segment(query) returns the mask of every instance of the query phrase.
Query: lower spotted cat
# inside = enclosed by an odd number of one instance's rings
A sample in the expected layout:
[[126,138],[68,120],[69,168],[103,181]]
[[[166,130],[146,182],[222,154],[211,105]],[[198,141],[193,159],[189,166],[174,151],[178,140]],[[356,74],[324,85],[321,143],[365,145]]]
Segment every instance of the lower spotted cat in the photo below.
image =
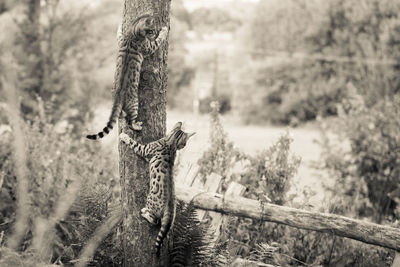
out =
[[164,137],[158,140],[145,145],[140,144],[124,133],[120,133],[120,140],[131,148],[138,155],[149,161],[150,175],[150,188],[147,197],[146,205],[141,211],[141,216],[147,220],[150,224],[157,224],[161,223],[161,227],[157,237],[155,246],[158,254],[162,243],[172,224],[175,216],[175,197],[174,192],[173,169],[174,162],[177,150],[184,148],[189,138],[196,133],[186,133],[181,130],[182,123],[178,122],[170,132]]

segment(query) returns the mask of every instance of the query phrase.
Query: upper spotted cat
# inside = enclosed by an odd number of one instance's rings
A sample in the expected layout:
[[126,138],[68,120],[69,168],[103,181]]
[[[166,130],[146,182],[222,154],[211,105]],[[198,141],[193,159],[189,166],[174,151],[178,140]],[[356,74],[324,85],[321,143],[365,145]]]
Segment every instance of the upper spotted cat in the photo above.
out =
[[87,135],[87,138],[95,140],[101,138],[111,131],[121,113],[126,113],[128,125],[135,130],[142,130],[142,122],[137,122],[136,120],[138,113],[138,88],[142,64],[145,57],[154,53],[167,38],[168,31],[167,27],[163,27],[156,38],[157,29],[154,17],[149,15],[145,15],[138,18],[128,27],[126,32],[122,34],[119,30],[118,40],[119,50],[115,75],[114,80],[114,95],[112,111],[107,124],[105,128],[97,134]]

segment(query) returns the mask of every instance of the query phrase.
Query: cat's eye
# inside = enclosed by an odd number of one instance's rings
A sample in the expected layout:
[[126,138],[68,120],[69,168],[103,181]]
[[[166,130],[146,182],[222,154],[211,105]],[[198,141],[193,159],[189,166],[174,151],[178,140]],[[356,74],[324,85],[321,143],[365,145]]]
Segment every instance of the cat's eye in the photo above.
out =
[[154,31],[152,30],[147,30],[146,33],[149,34],[154,34]]

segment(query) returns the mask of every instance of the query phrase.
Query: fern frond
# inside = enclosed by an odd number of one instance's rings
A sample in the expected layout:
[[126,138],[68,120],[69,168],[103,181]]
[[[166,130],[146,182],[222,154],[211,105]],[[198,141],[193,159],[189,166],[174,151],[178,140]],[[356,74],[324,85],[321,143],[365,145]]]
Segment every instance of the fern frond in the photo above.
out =
[[222,266],[219,262],[220,257],[215,254],[214,244],[211,231],[209,225],[201,224],[197,216],[197,212],[192,202],[186,205],[181,201],[178,201],[174,227],[171,232],[170,257],[170,266]]

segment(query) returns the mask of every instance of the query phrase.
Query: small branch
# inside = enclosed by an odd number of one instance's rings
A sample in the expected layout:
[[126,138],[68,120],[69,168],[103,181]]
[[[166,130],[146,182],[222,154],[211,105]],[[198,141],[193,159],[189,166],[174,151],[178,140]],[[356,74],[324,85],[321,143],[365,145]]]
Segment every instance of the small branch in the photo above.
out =
[[240,197],[224,197],[220,194],[215,193],[203,192],[194,188],[187,188],[177,186],[176,191],[177,198],[188,203],[192,200],[195,207],[201,209],[209,210],[226,214],[273,222],[303,229],[333,234],[339,236],[344,237],[379,246],[400,251],[400,229],[359,220],[354,219],[332,214],[313,212],[282,206],[265,203],[262,209],[259,201]]

